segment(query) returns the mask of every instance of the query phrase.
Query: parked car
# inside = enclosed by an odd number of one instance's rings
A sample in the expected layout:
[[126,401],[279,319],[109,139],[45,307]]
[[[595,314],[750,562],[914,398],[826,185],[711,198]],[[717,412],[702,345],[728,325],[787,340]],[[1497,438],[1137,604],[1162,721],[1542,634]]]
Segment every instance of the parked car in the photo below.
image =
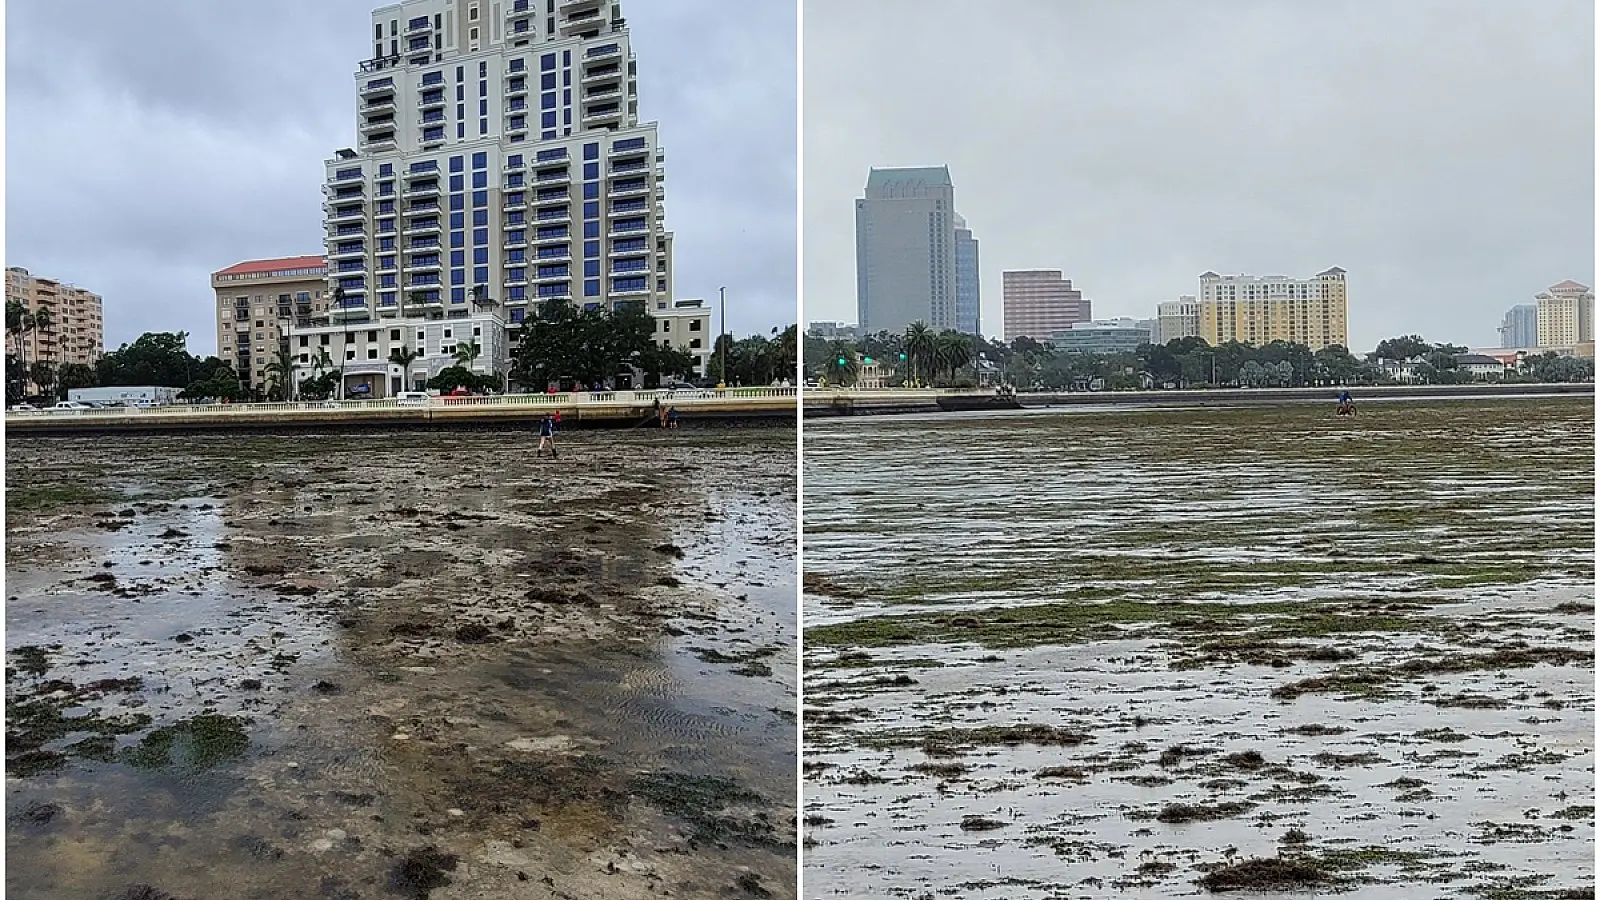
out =
[[23,403],[19,403],[9,408],[14,411],[37,411],[39,408],[25,402]]
[[60,401],[53,406],[48,408],[52,411],[86,411],[91,410],[95,407],[85,403],[74,401]]
[[424,391],[402,391],[395,396],[399,405],[428,405],[430,398],[428,393]]

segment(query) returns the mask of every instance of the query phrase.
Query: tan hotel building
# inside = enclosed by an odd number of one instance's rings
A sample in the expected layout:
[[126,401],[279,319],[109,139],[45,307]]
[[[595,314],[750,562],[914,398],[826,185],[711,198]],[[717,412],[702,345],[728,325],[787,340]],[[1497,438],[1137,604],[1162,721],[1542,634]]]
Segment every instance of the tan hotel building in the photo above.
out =
[[21,301],[30,313],[42,309],[49,309],[52,321],[48,327],[8,336],[7,353],[17,353],[20,340],[22,354],[29,364],[40,361],[56,364],[73,363],[92,365],[104,354],[103,300],[99,295],[55,280],[32,276],[25,268],[11,267],[6,270],[5,299],[9,303],[14,300]]
[[330,300],[325,259],[321,255],[246,261],[214,273],[211,280],[216,302],[218,357],[231,365],[247,385],[264,389],[268,382],[266,368],[275,356],[291,324],[297,320],[327,320]]
[[1233,340],[1259,347],[1278,340],[1305,345],[1315,350],[1334,345],[1348,346],[1346,271],[1335,266],[1309,279],[1294,279],[1279,275],[1255,276],[1248,275],[1224,276],[1209,271],[1201,275],[1198,299],[1198,334],[1213,346]]

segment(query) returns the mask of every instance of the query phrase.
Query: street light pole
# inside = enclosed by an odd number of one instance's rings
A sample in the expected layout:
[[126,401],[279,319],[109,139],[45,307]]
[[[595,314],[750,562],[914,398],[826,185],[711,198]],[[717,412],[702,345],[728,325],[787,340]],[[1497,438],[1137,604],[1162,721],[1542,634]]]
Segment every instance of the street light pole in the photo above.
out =
[[726,318],[725,287],[719,287],[720,315],[722,352],[722,362],[719,383],[720,387],[726,387],[727,381],[727,364],[728,336]]
[[340,371],[338,398],[342,402],[345,398],[346,383],[345,366],[348,355],[349,336],[348,319],[343,310],[345,295],[343,286],[336,286],[333,292],[334,309],[338,310],[341,317],[341,324],[343,335],[343,344],[341,348]]

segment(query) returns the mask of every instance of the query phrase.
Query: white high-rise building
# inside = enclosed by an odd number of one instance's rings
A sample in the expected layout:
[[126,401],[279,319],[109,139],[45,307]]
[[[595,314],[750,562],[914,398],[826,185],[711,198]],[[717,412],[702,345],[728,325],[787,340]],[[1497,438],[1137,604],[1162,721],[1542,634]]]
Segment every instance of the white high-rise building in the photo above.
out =
[[1195,295],[1181,295],[1178,300],[1158,303],[1156,324],[1152,336],[1152,343],[1163,345],[1172,340],[1199,335],[1199,308]]
[[635,62],[617,0],[410,0],[372,13],[372,55],[356,74],[359,144],[327,161],[326,222],[330,289],[343,288],[343,305],[330,311],[334,323],[408,318],[452,319],[491,313],[509,330],[507,345],[514,348],[522,321],[536,317],[542,301],[568,298],[577,308],[611,310],[635,302],[647,313],[672,312],[671,235],[664,226],[662,158],[655,124],[638,122]]

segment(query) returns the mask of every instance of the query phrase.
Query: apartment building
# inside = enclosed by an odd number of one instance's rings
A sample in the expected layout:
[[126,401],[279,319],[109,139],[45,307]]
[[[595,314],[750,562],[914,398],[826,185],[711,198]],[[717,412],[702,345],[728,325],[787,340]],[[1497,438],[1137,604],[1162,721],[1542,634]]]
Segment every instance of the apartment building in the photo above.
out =
[[981,301],[979,243],[961,215],[955,214],[954,221],[956,320],[956,329],[965,334],[981,334]]
[[1305,345],[1314,350],[1334,345],[1348,346],[1346,271],[1335,266],[1309,279],[1295,279],[1280,275],[1251,275],[1223,276],[1210,271],[1201,274],[1198,301],[1198,335],[1214,346],[1231,340],[1258,346],[1281,340]]
[[696,363],[690,379],[697,380],[708,375],[708,364],[717,336],[711,333],[711,307],[702,299],[685,299],[674,301],[670,309],[652,312],[658,323],[658,340],[661,347],[675,347],[686,351],[695,357]]
[[266,390],[269,380],[266,370],[293,327],[328,321],[330,294],[326,281],[327,267],[322,255],[244,261],[211,274],[217,320],[217,356],[232,366],[246,386]]
[[1006,343],[1025,336],[1040,341],[1049,340],[1053,335],[1071,330],[1074,325],[1092,320],[1091,303],[1063,277],[1060,270],[1011,270],[1002,272],[1003,334]]
[[1537,312],[1538,308],[1536,304],[1518,304],[1507,311],[1498,329],[1501,348],[1515,348],[1536,346],[1537,342]]
[[568,300],[582,309],[613,310],[628,302],[654,314],[672,313],[672,235],[664,228],[664,168],[655,124],[639,122],[636,66],[625,21],[616,0],[410,0],[372,13],[372,54],[355,75],[360,142],[326,162],[327,290],[341,289],[343,298],[329,311],[335,323],[390,325],[393,321],[497,318],[514,348],[522,324],[547,300]]
[[1571,280],[1565,280],[1536,295],[1536,343],[1541,348],[1569,348],[1594,340],[1594,295],[1590,287]]
[[1181,295],[1178,300],[1158,303],[1156,322],[1150,342],[1163,345],[1173,340],[1199,335],[1199,308],[1195,295]]
[[48,323],[20,334],[7,336],[7,353],[21,355],[28,363],[47,362],[58,367],[65,363],[92,365],[104,354],[103,300],[101,296],[90,291],[52,279],[33,276],[26,268],[10,267],[6,271],[5,294],[6,302],[19,301],[30,314],[49,310]]
[[947,167],[871,168],[863,197],[856,201],[856,256],[859,330],[863,335],[882,331],[899,332],[915,321],[937,330],[958,328],[957,303],[956,223],[953,183]]
[[[511,364],[511,349],[505,324],[498,312],[481,309],[461,316],[428,318],[354,319],[337,318],[294,327],[288,341],[298,383],[337,370],[344,390],[337,399],[385,399],[405,390],[421,390],[445,368],[462,365],[480,376],[496,374],[503,379]],[[390,359],[399,350],[409,350],[416,358],[406,367]],[[478,354],[466,363],[456,353],[465,346],[477,346]]]

